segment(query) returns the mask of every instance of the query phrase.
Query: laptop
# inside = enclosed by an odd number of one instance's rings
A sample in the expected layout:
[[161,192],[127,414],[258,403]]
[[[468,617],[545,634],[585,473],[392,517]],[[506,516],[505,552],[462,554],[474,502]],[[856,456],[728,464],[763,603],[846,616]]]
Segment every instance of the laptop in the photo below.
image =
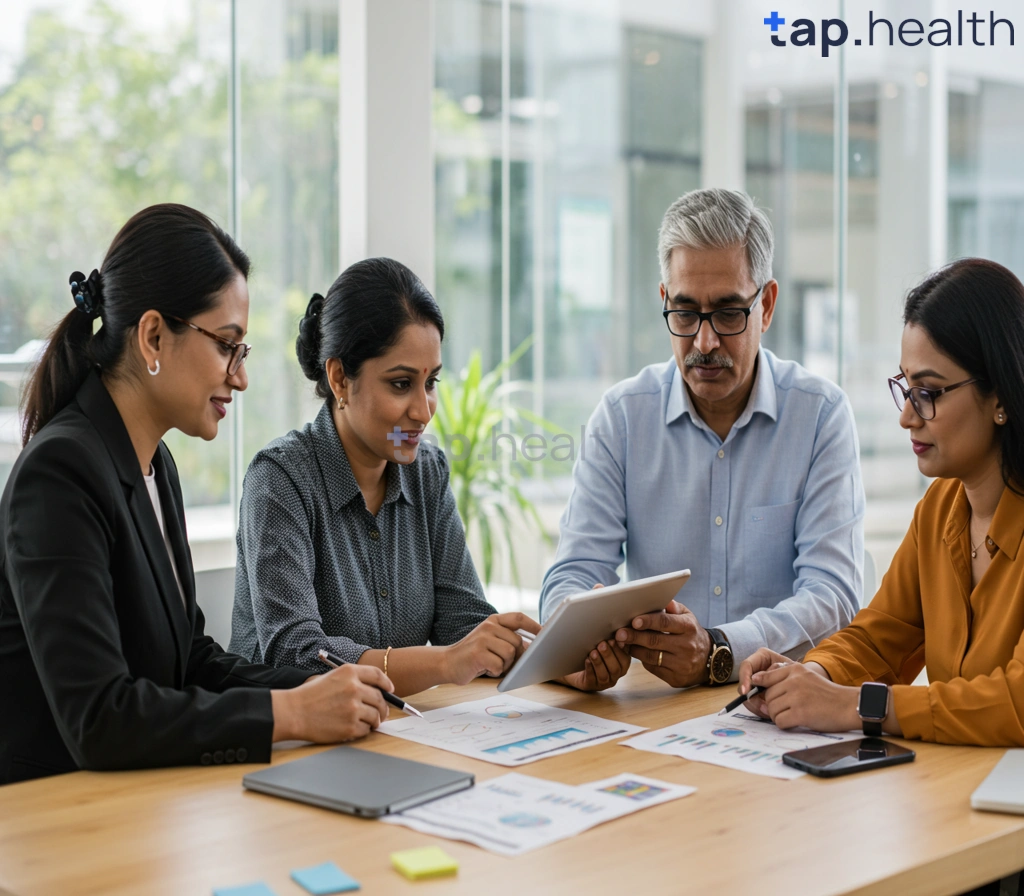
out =
[[473,774],[453,770],[350,747],[342,746],[310,756],[282,763],[243,776],[243,787],[257,792],[293,800],[362,817],[375,818],[396,812],[472,787],[476,781]]
[[971,796],[971,807],[975,809],[1007,813],[1024,814],[1024,749],[1009,749],[992,771]]

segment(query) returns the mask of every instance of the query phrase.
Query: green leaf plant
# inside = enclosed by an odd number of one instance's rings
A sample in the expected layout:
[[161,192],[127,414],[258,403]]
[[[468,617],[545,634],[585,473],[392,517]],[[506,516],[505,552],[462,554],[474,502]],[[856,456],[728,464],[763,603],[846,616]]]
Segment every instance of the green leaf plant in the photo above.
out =
[[563,433],[556,425],[522,408],[517,408],[508,400],[513,393],[529,391],[533,385],[521,380],[502,382],[504,374],[526,354],[534,341],[530,335],[501,363],[488,372],[483,372],[481,353],[475,349],[453,388],[445,379],[438,382],[438,404],[430,427],[449,460],[451,485],[468,541],[474,532],[479,534],[484,583],[490,584],[493,572],[496,546],[502,543],[507,547],[514,585],[520,585],[513,534],[513,523],[518,517],[550,543],[550,538],[533,503],[523,493],[520,484],[528,471],[520,458],[511,459],[505,454],[506,440],[502,441],[502,452],[497,450],[496,435],[508,433],[518,443],[528,423],[552,433]]

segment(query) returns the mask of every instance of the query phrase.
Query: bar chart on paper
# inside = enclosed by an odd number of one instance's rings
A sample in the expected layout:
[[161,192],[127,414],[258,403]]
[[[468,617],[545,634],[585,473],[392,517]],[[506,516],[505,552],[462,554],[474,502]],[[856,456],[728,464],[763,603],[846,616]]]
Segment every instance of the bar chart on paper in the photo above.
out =
[[409,717],[385,722],[378,730],[383,733],[505,766],[518,766],[554,755],[587,747],[643,731],[643,727],[607,720],[587,714],[553,707],[516,697],[496,695],[493,697],[426,712],[423,719]]
[[762,775],[786,779],[801,777],[806,773],[783,764],[782,753],[863,737],[860,732],[823,733],[802,729],[780,729],[771,722],[749,714],[735,713],[724,719],[716,714],[688,720],[666,728],[647,732],[627,741],[623,745],[646,751],[663,753]]

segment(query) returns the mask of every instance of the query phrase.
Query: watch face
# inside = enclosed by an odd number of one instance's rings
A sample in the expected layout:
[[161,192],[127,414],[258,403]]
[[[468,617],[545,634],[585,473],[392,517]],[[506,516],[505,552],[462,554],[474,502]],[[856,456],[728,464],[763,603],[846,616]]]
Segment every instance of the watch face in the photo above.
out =
[[882,720],[886,717],[888,702],[888,687],[881,683],[870,682],[862,684],[858,709],[858,714],[862,719],[877,720]]
[[733,668],[733,657],[730,649],[724,648],[719,648],[714,653],[712,657],[710,675],[712,681],[716,683],[723,683],[728,681],[731,676]]

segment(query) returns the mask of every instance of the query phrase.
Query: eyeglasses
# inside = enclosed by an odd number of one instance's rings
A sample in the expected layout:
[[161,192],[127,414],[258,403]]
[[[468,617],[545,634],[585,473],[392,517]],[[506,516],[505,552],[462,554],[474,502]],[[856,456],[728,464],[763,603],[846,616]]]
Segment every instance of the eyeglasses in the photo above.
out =
[[973,378],[938,389],[929,389],[921,387],[904,388],[900,381],[906,379],[903,373],[888,379],[891,393],[898,409],[902,412],[908,398],[917,414],[924,420],[932,420],[935,416],[935,399],[941,395],[966,385],[976,383],[977,379]]
[[206,330],[187,320],[168,314],[162,315],[187,326],[231,349],[231,353],[228,359],[227,368],[228,377],[235,375],[243,364],[251,351],[252,346],[245,343],[237,343],[227,338]]
[[710,312],[703,312],[688,310],[667,310],[668,297],[666,296],[663,314],[670,333],[682,337],[693,337],[697,335],[704,321],[708,321],[716,334],[720,336],[739,335],[746,330],[750,314],[762,295],[765,284],[755,294],[747,307],[733,307],[723,308]]

